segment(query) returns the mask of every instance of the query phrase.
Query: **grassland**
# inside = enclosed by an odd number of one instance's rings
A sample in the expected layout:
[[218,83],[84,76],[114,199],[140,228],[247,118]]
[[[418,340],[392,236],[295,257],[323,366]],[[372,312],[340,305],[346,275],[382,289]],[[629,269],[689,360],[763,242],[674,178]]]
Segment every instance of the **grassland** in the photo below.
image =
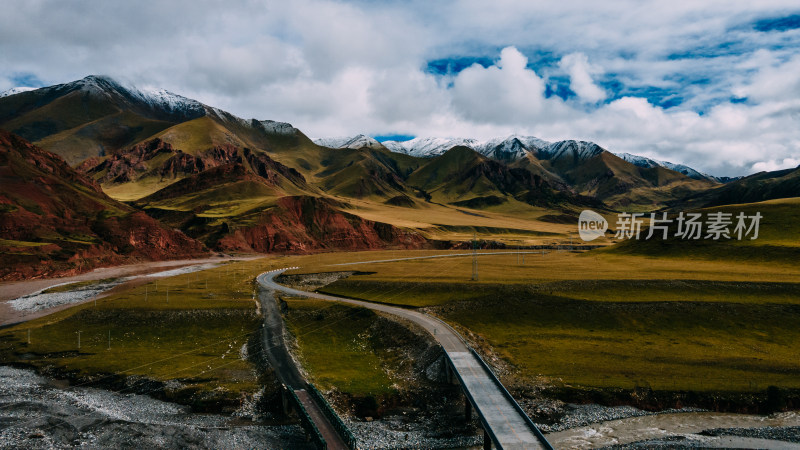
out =
[[[464,241],[472,239],[475,232],[482,239],[504,243],[510,246],[550,245],[560,242],[568,242],[571,237],[577,242],[577,218],[568,224],[548,222],[540,219],[552,214],[552,210],[530,206],[512,199],[501,205],[478,210],[434,203],[419,203],[418,208],[406,208],[350,198],[337,199],[352,206],[346,211],[365,219],[392,224],[396,226],[415,229],[430,239],[441,240]],[[595,243],[608,243],[607,238],[602,238]]]
[[197,405],[209,399],[237,404],[243,394],[252,394],[261,387],[255,365],[240,355],[260,325],[261,319],[256,312],[252,281],[256,274],[273,267],[281,258],[231,263],[209,270],[151,281],[94,302],[86,303],[0,331],[0,352],[3,362],[29,365],[78,380],[93,380],[100,383],[105,378],[116,379],[120,376],[136,376],[158,381],[177,380],[181,387],[171,395],[180,401]]
[[371,310],[317,300],[285,298],[289,308],[286,318],[289,331],[294,335],[298,346],[300,358],[314,383],[324,390],[334,388],[355,396],[377,396],[390,394],[397,391],[392,386],[400,382],[397,378],[390,375],[386,368],[387,355],[380,351],[375,351],[369,341],[369,329],[375,324],[377,316]]
[[424,307],[471,334],[474,343],[500,355],[512,368],[512,382],[625,389],[645,385],[655,389],[746,392],[765,389],[769,385],[800,389],[800,302],[800,266],[778,258],[774,261],[729,259],[661,258],[596,251],[581,253],[551,251],[526,255],[524,265],[517,255],[479,256],[480,281],[471,281],[471,257],[445,258],[337,266],[330,265],[357,260],[378,260],[411,256],[411,252],[381,252],[373,254],[347,255],[338,254],[298,257],[294,262],[302,267],[298,272],[357,270],[364,272],[328,285],[323,291],[345,296],[412,307]]

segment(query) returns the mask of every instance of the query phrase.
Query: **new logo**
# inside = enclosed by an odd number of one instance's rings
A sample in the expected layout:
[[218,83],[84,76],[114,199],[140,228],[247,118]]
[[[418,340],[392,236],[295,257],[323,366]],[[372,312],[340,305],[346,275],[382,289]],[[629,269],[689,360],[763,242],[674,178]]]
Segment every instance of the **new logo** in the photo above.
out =
[[588,210],[583,210],[579,217],[579,235],[582,240],[587,242],[595,239],[601,236],[603,236],[608,228],[608,224],[604,217],[594,211]]

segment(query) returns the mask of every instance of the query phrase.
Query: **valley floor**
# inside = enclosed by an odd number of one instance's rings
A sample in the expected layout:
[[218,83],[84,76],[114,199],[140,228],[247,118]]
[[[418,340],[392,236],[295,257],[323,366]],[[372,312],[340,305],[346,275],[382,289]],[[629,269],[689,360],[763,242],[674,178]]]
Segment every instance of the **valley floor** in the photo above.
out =
[[[747,261],[637,256],[604,251],[574,252],[551,250],[523,254],[496,252],[477,256],[480,279],[472,282],[472,252],[432,251],[379,251],[283,256],[236,262],[195,274],[178,273],[159,282],[157,291],[153,282],[123,288],[98,301],[98,307],[86,303],[0,331],[3,360],[88,380],[101,374],[121,373],[181,384],[171,399],[207,407],[216,400],[198,394],[209,391],[225,392],[220,404],[233,405],[238,394],[249,399],[259,386],[270,386],[275,378],[252,367],[242,352],[259,352],[242,339],[258,327],[252,282],[256,274],[280,267],[297,266],[295,286],[311,278],[305,289],[424,310],[450,322],[482,353],[534,420],[557,434],[567,422],[580,433],[597,434],[602,427],[575,420],[573,403],[629,404],[652,411],[684,406],[762,413],[798,408],[800,337],[795,325],[800,319],[800,266],[782,261]],[[398,324],[337,305],[285,298],[285,319],[294,337],[291,343],[311,381],[322,386],[337,408],[367,429],[421,407],[412,394],[426,387],[408,376],[425,368],[403,365],[404,358],[418,358],[412,350],[414,339]],[[745,426],[733,421],[689,433],[715,428],[763,428],[754,422]],[[157,326],[141,327],[139,320],[159,317]],[[84,346],[75,352],[76,331],[83,331]],[[612,441],[598,440],[579,445],[586,448],[607,445]],[[105,348],[109,326],[115,335],[110,351]],[[351,368],[330,364],[340,359],[353,362]],[[369,415],[378,422],[370,426],[360,420]],[[595,419],[608,422],[614,416],[599,414]],[[33,343],[27,344],[27,329],[32,328]],[[636,419],[623,425],[635,431]]]

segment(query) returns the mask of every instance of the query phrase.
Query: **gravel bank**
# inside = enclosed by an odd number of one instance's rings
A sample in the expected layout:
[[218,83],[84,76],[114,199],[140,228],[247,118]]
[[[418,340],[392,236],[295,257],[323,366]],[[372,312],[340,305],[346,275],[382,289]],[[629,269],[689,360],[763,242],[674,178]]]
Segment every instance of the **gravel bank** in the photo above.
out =
[[720,428],[701,431],[700,435],[709,436],[735,436],[755,438],[776,440],[800,444],[800,427],[765,427],[761,428]]
[[760,449],[783,450],[797,450],[800,446],[792,443],[753,437],[727,436],[709,437],[698,435],[688,435],[686,436],[671,436],[658,439],[636,442],[627,444],[602,447],[602,450],[679,450],[720,448],[721,449]]
[[104,282],[99,282],[77,288],[67,292],[54,292],[48,293],[42,292],[52,288],[52,287],[12,300],[7,303],[16,311],[34,312],[52,308],[63,305],[77,303],[90,299],[117,286],[133,279],[132,277],[126,277]]
[[631,406],[620,406],[610,407],[593,404],[564,404],[561,408],[562,416],[559,421],[553,424],[538,423],[536,424],[543,433],[551,433],[565,430],[613,420],[653,415],[686,412],[696,412],[703,411],[702,409],[694,408],[673,409],[656,412],[645,411]]
[[483,436],[475,423],[469,424],[461,429],[434,430],[431,426],[422,424],[417,420],[408,420],[401,416],[394,416],[370,422],[347,421],[346,424],[355,436],[359,444],[359,448],[368,449],[435,449],[481,447],[483,442]]
[[[137,276],[131,276],[105,281],[101,281],[88,285],[82,286],[67,292],[57,292],[45,293],[54,287],[66,285],[71,283],[58,284],[24,296],[8,301],[9,306],[16,311],[35,312],[69,304],[79,303],[93,298],[117,286],[137,278]],[[214,263],[207,263],[198,265],[190,266],[143,275],[147,278],[159,278],[168,277],[210,269],[219,265]]]
[[96,449],[119,448],[197,448],[204,449],[295,448],[300,449],[309,448],[299,426],[266,426],[228,416],[209,414],[192,414],[187,407],[160,401],[141,395],[124,395],[98,389],[60,387],[46,378],[36,375],[32,371],[0,366],[0,448],[87,448]]

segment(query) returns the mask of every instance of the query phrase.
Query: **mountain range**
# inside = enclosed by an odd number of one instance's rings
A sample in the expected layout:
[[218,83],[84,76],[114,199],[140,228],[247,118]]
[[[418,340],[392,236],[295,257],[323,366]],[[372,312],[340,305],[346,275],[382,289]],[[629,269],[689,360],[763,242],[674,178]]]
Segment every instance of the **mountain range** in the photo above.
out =
[[[316,144],[332,148],[359,148],[363,147],[378,148],[382,146],[392,151],[419,157],[431,157],[440,155],[452,148],[458,146],[468,147],[485,156],[502,161],[512,162],[524,158],[529,154],[540,159],[548,159],[559,156],[559,152],[574,150],[580,157],[585,159],[604,151],[599,145],[591,142],[570,140],[550,142],[531,136],[512,135],[504,138],[495,138],[487,140],[480,140],[469,138],[457,138],[419,137],[404,141],[391,140],[380,142],[369,136],[361,134],[351,137],[323,138],[313,139]],[[661,167],[681,173],[693,179],[714,181],[722,183],[735,179],[728,177],[718,177],[698,171],[688,166],[626,153],[615,153],[615,155],[630,163],[643,168]]]
[[[625,154],[615,155],[592,142],[570,140],[549,142],[534,137],[516,136],[489,140],[426,138],[380,143],[367,135],[312,140],[291,124],[269,120],[245,119],[197,101],[159,89],[138,89],[107,77],[91,76],[69,83],[0,96],[0,128],[7,130],[20,159],[37,152],[64,163],[60,184],[92,190],[121,215],[142,211],[163,229],[180,231],[189,242],[219,251],[303,252],[321,249],[349,249],[459,245],[471,231],[488,230],[520,240],[572,234],[577,214],[581,209],[647,211],[676,206],[688,198],[696,205],[734,201],[743,192],[753,198],[799,195],[790,173],[775,177],[763,174],[729,182],[683,166]],[[0,219],[12,224],[15,211],[46,212],[28,205],[46,195],[21,188],[7,195]],[[65,214],[91,224],[98,214],[72,207],[48,211],[45,216]],[[13,242],[56,242],[44,236],[15,236]],[[15,167],[4,161],[3,170],[15,172]]]

